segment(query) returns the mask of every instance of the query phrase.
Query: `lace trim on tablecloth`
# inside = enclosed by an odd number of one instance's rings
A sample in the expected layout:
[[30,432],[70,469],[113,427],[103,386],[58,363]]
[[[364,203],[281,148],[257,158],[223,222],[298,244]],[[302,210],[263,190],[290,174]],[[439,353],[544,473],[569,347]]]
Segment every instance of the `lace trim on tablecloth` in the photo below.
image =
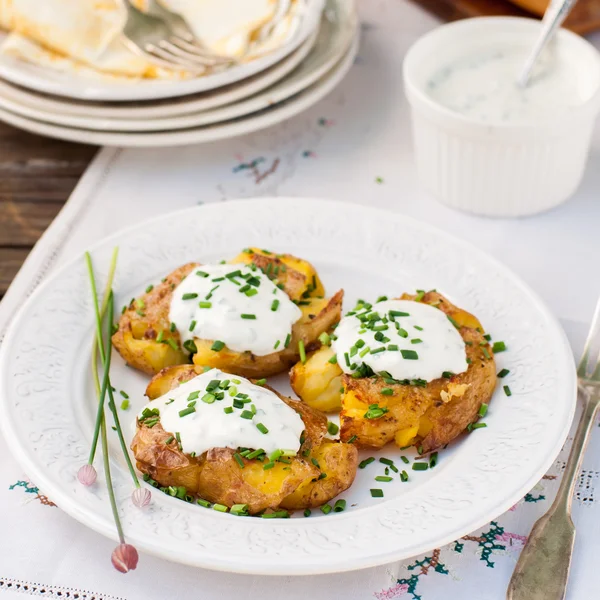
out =
[[124,598],[115,596],[87,591],[74,588],[28,582],[16,579],[0,577],[0,591],[10,591],[23,593],[33,596],[61,600],[125,600]]

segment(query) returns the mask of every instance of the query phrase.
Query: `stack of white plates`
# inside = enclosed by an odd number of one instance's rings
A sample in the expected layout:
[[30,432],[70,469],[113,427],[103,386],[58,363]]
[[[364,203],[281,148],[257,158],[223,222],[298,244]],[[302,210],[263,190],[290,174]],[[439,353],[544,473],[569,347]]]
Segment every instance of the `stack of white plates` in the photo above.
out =
[[326,0],[324,8],[322,2],[314,2],[291,40],[277,50],[247,63],[236,64],[223,71],[188,80],[164,81],[140,79],[136,80],[91,77],[84,72],[71,71],[65,72],[42,67],[6,56],[0,56],[0,119],[22,129],[56,138],[101,145],[128,146],[168,146],[212,141],[256,131],[292,117],[315,103],[335,87],[347,72],[352,64],[358,48],[358,31],[354,0]]

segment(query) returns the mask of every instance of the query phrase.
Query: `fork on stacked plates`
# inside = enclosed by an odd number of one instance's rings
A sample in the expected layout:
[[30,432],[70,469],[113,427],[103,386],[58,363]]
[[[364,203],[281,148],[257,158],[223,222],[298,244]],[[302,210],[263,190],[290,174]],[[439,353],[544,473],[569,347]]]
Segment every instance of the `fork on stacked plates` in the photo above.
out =
[[132,146],[161,146],[206,142],[255,131],[288,118],[311,106],[336,86],[352,65],[358,46],[358,29],[354,0],[212,0],[200,4],[187,0],[108,0],[109,10],[100,11],[92,0],[82,0],[75,5],[67,0],[48,0],[62,20],[55,26],[47,21],[53,10],[37,16],[34,0],[17,0],[0,5],[0,27],[13,27],[9,32],[0,31],[0,119],[26,130],[63,139],[103,145]]

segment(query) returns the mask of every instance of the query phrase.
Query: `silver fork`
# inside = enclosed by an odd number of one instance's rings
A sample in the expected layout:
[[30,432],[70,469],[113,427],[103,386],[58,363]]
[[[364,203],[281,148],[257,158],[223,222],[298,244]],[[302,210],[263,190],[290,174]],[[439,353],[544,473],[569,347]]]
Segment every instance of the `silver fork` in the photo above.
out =
[[157,64],[172,69],[185,69],[198,74],[205,72],[208,67],[222,66],[232,63],[232,59],[211,53],[202,43],[195,38],[190,28],[182,17],[170,11],[154,0],[150,1],[149,12],[143,12],[133,6],[129,0],[124,0],[123,4],[127,10],[127,20],[123,31],[127,45],[133,51],[148,58]]
[[575,538],[575,528],[571,518],[572,497],[589,437],[600,403],[600,357],[596,348],[596,361],[591,361],[592,345],[600,345],[600,299],[599,299],[577,372],[579,389],[584,403],[582,415],[573,442],[571,451],[556,498],[547,513],[535,523],[517,564],[507,590],[507,600],[563,600],[565,597]]

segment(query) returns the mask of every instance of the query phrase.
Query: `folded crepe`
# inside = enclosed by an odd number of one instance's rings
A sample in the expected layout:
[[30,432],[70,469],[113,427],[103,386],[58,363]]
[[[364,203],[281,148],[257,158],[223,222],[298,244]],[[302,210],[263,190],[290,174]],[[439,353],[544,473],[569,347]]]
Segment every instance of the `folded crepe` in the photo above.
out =
[[[74,70],[122,76],[165,79],[186,78],[193,75],[183,70],[172,70],[161,67],[149,59],[130,50],[124,42],[123,32],[127,16],[124,0],[0,0],[0,27],[10,32],[0,47],[0,54],[9,55],[38,65],[63,71]],[[303,0],[162,0],[162,4],[182,16],[203,45],[216,54],[239,60],[249,61],[280,46],[290,39],[298,25]],[[132,0],[138,8],[145,11],[147,0]]]

